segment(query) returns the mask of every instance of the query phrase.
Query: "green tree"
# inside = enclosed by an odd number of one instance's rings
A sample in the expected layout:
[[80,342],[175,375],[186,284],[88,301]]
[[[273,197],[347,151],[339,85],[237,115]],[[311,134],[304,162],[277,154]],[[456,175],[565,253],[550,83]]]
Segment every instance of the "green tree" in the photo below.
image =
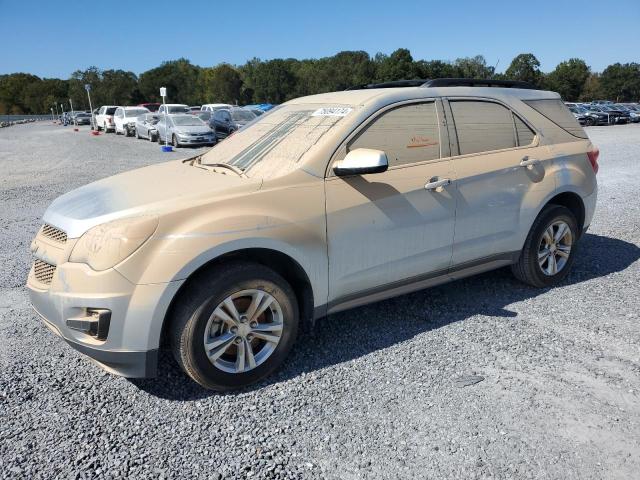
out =
[[628,63],[624,64],[616,63],[607,67],[602,73],[600,77],[600,83],[602,92],[606,98],[620,102],[627,101],[632,101],[636,102],[640,100],[640,64],[636,63]]
[[410,52],[408,49],[401,48],[396,50],[389,56],[381,53],[376,54],[374,59],[376,66],[376,80],[382,82],[406,79],[414,79],[418,78],[418,72]]
[[138,83],[138,88],[142,97],[147,101],[160,101],[159,91],[160,87],[167,87],[167,102],[174,103],[195,104],[200,103],[204,100],[198,92],[198,80],[200,67],[191,64],[187,59],[182,58],[177,60],[163,62],[160,66],[145,72],[141,74]]
[[2,105],[4,111],[0,113],[18,114],[41,113],[31,111],[25,96],[30,85],[42,81],[38,76],[25,73],[15,73],[7,75],[0,76],[0,105]]
[[587,102],[600,99],[605,96],[602,92],[600,81],[600,75],[596,73],[591,73],[585,82],[584,86],[580,95],[579,100]]
[[486,60],[483,55],[477,55],[473,57],[457,58],[453,64],[457,72],[457,76],[464,78],[492,78],[495,70],[494,67],[487,65]]
[[199,84],[200,96],[203,98],[205,103],[229,103],[233,104],[240,101],[243,82],[238,70],[231,65],[223,63],[215,67],[208,68],[204,68],[200,71]]
[[448,78],[457,77],[457,68],[452,63],[441,60],[432,60],[430,61],[420,60],[414,63],[418,77],[424,79]]
[[537,86],[540,85],[543,74],[540,70],[540,62],[532,53],[524,53],[516,56],[506,70],[504,76],[507,79],[525,81]]
[[545,83],[546,87],[559,93],[564,100],[574,101],[579,99],[583,91],[585,84],[590,74],[590,69],[584,61],[576,58],[572,58],[559,64],[555,69],[546,76]]
[[241,68],[248,89],[251,93],[250,96],[253,102],[281,103],[292,97],[296,86],[296,79],[292,69],[292,62],[282,59],[276,59],[262,62],[258,59],[253,59]]

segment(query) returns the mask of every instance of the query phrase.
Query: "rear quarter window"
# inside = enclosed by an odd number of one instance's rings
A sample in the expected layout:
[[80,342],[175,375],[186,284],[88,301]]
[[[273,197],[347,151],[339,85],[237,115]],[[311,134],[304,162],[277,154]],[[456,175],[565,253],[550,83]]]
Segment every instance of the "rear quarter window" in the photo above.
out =
[[560,99],[542,99],[538,100],[523,100],[523,102],[561,128],[575,137],[587,139],[588,137],[579,123],[572,113]]

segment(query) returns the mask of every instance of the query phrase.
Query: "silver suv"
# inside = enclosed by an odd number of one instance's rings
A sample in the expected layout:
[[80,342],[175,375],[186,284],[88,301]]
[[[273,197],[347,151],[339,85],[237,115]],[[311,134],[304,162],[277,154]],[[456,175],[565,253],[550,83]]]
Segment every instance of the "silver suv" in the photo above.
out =
[[300,327],[328,314],[508,265],[519,279],[536,287],[552,287],[570,272],[577,243],[590,224],[596,204],[598,153],[557,93],[535,90],[516,82],[443,79],[428,81],[370,85],[357,89],[296,99],[268,112],[203,155],[183,161],[171,161],[103,179],[55,199],[44,215],[44,224],[31,245],[35,260],[27,281],[32,304],[51,330],[111,372],[135,378],[155,375],[158,349],[168,344],[185,373],[205,387],[223,391],[256,382],[275,370],[288,355]]

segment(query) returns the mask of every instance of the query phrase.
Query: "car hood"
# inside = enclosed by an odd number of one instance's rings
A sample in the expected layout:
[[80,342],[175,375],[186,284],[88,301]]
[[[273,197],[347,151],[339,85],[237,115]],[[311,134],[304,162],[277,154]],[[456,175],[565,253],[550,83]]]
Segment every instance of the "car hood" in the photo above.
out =
[[137,169],[100,180],[71,191],[54,200],[43,215],[43,221],[66,232],[69,238],[77,238],[94,226],[124,217],[146,214],[162,214],[163,211],[174,210],[183,202],[190,204],[197,201],[222,196],[247,193],[259,189],[261,180],[240,177],[229,171],[216,172],[193,166],[178,160]]
[[205,125],[203,126],[186,126],[174,127],[174,131],[178,133],[185,133],[194,134],[192,133],[200,134],[204,134],[211,133],[211,129]]

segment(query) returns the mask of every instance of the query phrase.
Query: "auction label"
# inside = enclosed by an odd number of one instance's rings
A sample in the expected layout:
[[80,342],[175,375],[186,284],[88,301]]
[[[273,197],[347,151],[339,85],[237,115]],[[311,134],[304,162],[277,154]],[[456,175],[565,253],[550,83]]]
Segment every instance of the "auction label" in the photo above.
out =
[[317,110],[313,112],[312,116],[326,116],[339,117],[343,117],[350,113],[354,109],[346,107],[325,107]]

